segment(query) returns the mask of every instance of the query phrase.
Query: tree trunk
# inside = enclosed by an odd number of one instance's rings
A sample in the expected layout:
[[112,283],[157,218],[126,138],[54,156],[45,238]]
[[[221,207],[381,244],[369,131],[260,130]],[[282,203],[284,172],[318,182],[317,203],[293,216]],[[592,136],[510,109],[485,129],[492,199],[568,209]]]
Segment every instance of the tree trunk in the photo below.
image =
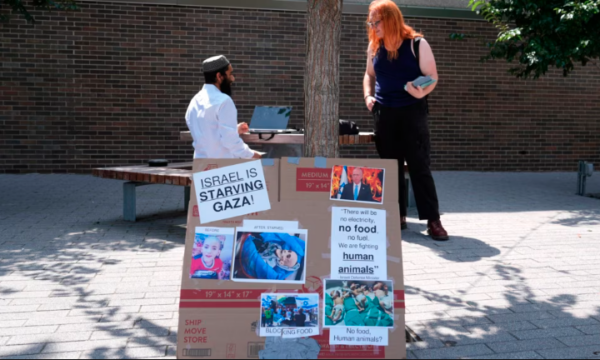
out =
[[305,128],[304,155],[308,157],[322,156],[331,158],[339,157],[339,71],[341,34],[342,0],[308,0],[307,29],[307,51],[304,86],[305,106]]

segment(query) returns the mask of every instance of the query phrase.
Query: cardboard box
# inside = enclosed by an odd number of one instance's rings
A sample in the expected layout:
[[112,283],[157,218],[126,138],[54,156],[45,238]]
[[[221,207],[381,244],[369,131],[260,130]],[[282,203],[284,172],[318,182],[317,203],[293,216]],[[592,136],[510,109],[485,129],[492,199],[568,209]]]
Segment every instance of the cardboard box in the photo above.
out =
[[[367,346],[329,346],[329,330],[323,328],[320,336],[314,338],[321,346],[320,359],[364,358],[383,359],[406,358],[404,291],[399,209],[397,199],[397,162],[389,160],[328,159],[325,166],[342,165],[355,165],[373,168],[385,168],[385,182],[390,189],[385,188],[383,205],[345,202],[330,200],[329,192],[315,192],[297,191],[298,168],[325,173],[324,168],[314,167],[315,159],[300,159],[299,164],[289,163],[286,158],[264,168],[271,204],[271,210],[201,225],[213,227],[241,227],[244,219],[298,221],[301,229],[308,229],[306,273],[306,283],[301,285],[286,284],[246,283],[228,281],[189,279],[196,225],[201,227],[198,215],[194,210],[196,199],[193,191],[189,211],[182,282],[178,336],[177,357],[181,359],[203,359],[220,358],[237,359],[258,358],[258,352],[264,348],[265,338],[258,337],[258,328],[260,321],[260,296],[264,293],[318,293],[323,296],[323,279],[329,278],[331,271],[331,206],[377,208],[386,210],[387,219],[388,261],[388,278],[394,281],[395,328],[390,331],[389,347]],[[239,163],[243,160],[195,160],[194,172]],[[323,311],[321,307],[319,319],[323,319]]]

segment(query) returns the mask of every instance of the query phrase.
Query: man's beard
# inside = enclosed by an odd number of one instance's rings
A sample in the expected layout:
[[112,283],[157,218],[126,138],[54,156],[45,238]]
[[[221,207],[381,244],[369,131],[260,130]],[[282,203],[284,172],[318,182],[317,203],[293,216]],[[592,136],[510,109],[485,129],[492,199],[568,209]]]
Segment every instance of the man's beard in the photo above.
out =
[[220,86],[220,88],[221,92],[231,97],[232,95],[232,82],[228,79],[224,79]]

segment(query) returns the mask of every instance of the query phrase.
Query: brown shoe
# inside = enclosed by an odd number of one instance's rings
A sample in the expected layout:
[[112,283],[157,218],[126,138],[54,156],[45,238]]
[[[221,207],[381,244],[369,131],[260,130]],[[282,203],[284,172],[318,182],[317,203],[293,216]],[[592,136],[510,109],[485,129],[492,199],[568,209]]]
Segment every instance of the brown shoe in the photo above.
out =
[[435,220],[437,221],[429,221],[428,224],[428,233],[432,238],[433,240],[438,241],[445,241],[449,240],[449,237],[440,220]]
[[406,217],[402,217],[401,220],[401,230],[405,230],[409,228],[408,227]]

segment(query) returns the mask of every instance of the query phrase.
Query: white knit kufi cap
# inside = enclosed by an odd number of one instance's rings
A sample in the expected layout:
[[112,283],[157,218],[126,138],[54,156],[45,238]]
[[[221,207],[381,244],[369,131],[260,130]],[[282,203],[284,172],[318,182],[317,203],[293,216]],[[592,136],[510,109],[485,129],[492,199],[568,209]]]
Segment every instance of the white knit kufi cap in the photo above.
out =
[[229,66],[230,64],[229,60],[224,56],[223,55],[219,55],[205,60],[203,63],[203,72],[205,73],[209,73],[214,72],[220,70]]

